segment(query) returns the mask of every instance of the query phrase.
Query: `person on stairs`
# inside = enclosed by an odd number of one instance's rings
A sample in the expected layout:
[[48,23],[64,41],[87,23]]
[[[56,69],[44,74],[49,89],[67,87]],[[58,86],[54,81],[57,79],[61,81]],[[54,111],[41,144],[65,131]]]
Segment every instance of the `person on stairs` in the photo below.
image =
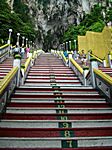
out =
[[17,44],[13,51],[13,55],[15,58],[15,55],[20,54],[20,49]]
[[82,63],[82,65],[86,65],[87,59],[86,60],[86,55],[84,51],[85,50],[82,50],[79,57]]
[[65,49],[63,53],[66,58],[68,58],[68,54],[66,50]]

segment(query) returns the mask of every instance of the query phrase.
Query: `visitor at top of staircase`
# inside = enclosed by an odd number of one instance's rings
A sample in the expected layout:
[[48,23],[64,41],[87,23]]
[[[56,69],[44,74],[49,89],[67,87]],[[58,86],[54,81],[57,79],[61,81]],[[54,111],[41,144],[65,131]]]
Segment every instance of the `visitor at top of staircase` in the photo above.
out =
[[24,46],[22,46],[21,51],[21,57],[24,58],[24,52],[25,54]]
[[74,60],[77,60],[79,57],[79,52],[76,50],[74,50],[73,56]]
[[83,65],[86,65],[87,59],[86,60],[86,55],[84,51],[85,50],[82,50],[79,57]]
[[68,57],[68,54],[66,50],[65,49],[63,53],[66,58]]
[[15,55],[20,54],[20,49],[16,44],[16,46],[13,51],[13,55],[15,58]]
[[26,49],[27,59],[29,56],[30,48],[28,46]]

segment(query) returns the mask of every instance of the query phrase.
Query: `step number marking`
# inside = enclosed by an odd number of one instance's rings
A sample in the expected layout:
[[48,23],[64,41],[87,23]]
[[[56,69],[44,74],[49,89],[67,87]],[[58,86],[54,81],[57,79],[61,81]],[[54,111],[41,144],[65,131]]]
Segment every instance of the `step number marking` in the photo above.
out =
[[58,108],[65,108],[65,105],[61,104],[62,105],[57,105]]
[[66,108],[65,110],[61,109],[63,110],[56,110],[56,113],[59,114],[66,114],[67,112]]
[[62,148],[77,148],[78,147],[77,144],[77,140],[62,140],[61,145],[62,143]]
[[60,133],[62,137],[67,137],[65,138],[70,137],[74,137],[74,131],[70,130],[63,130],[65,131],[61,131]]
[[55,100],[55,103],[64,103],[64,100]]
[[72,126],[71,122],[59,122],[59,128],[71,128]]

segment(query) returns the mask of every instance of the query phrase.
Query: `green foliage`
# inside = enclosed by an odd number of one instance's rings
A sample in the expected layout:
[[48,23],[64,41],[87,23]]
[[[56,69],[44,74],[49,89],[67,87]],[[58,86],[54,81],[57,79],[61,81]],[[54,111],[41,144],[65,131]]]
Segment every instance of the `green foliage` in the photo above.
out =
[[[30,17],[28,15],[28,9],[26,5],[21,2],[21,0],[15,0],[14,7],[14,13],[11,13],[11,11],[7,3],[6,4],[6,0],[1,0],[0,3],[0,45],[4,44],[3,41],[6,43],[8,39],[8,34],[10,27],[13,31],[12,33],[12,37],[11,41],[13,45],[16,44],[17,33],[20,32],[21,36],[24,36],[28,38],[29,40],[33,41],[35,37],[35,35],[34,26],[32,25]],[[22,41],[21,37],[20,40],[21,41]],[[17,8],[16,6],[17,3]]]
[[106,18],[107,22],[112,21],[112,9],[109,9],[107,13]]
[[15,13],[19,15],[18,16],[22,19],[22,21],[27,23],[30,19],[29,14],[28,16],[29,11],[28,6],[24,4],[21,0],[14,0],[14,7],[13,5]]
[[[98,5],[95,5],[94,8],[93,7],[90,14],[86,14],[83,19],[81,23],[79,24],[81,25],[76,25],[78,26],[74,25],[70,26],[64,34],[63,38],[63,42],[71,40],[69,41],[72,41],[72,48],[72,50],[74,46],[73,45],[74,43],[73,42],[74,39],[77,40],[78,35],[82,35],[82,36],[86,34],[86,31],[88,31],[101,32],[103,29],[105,25],[105,24],[102,13],[102,7]],[[107,18],[106,18],[109,22],[109,20],[112,21],[112,10],[109,10],[107,14]]]
[[105,25],[103,22],[96,22],[88,28],[90,31],[99,32],[101,32]]

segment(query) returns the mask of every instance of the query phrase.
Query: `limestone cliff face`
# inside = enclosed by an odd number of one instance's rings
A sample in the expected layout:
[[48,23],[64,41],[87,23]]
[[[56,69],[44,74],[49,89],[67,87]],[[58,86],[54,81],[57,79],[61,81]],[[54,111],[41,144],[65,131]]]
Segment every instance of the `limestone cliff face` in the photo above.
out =
[[7,0],[7,2],[9,5],[11,9],[12,12],[13,10],[13,6],[14,0]]
[[[83,17],[84,12],[89,13],[90,11],[91,6],[97,1],[93,0],[22,0],[24,3],[28,5],[29,9],[29,13],[31,17],[33,22],[35,25],[35,29],[37,33],[36,44],[38,48],[44,48],[42,49],[47,50],[50,48],[57,48],[59,44],[60,42],[61,44],[61,38],[60,38],[69,25],[74,24],[78,25]],[[8,0],[9,5],[13,8],[13,4],[14,0]]]
[[30,13],[32,17],[33,18],[34,18],[35,27],[38,32],[36,43],[37,43],[38,47],[42,47],[46,50],[52,47],[53,48],[57,48],[57,47],[61,41],[60,42],[60,37],[62,36],[64,31],[67,29],[68,25],[73,24],[77,24],[77,10],[78,4],[76,0],[67,1],[63,0],[46,0],[36,1],[34,0],[30,1],[30,0],[28,1],[29,5]]

